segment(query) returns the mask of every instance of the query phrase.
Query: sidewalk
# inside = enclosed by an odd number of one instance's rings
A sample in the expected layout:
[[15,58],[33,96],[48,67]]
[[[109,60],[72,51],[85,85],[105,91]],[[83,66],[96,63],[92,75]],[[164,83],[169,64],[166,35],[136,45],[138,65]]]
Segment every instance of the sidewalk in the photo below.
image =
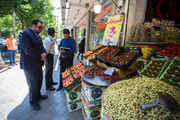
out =
[[[55,91],[46,91],[45,88],[45,84],[43,79],[43,83],[42,88],[41,90],[42,94],[46,94],[48,95],[48,99],[40,101],[41,110],[39,111],[34,111],[30,109],[28,101],[28,87],[25,78],[23,70],[21,70],[19,65],[15,66],[8,70],[1,73],[0,74],[0,120],[7,120],[5,119],[12,120],[83,120],[82,111],[80,110],[69,113],[68,110],[66,103],[64,91],[63,89],[57,92]],[[58,64],[56,72],[54,69],[53,77],[54,77],[54,81],[59,83],[59,73],[60,69]],[[57,56],[59,55],[55,55],[55,58],[54,63],[59,64],[59,62],[57,62]],[[74,64],[78,63],[79,61],[74,56]],[[59,86],[57,85],[53,87],[57,88]],[[54,66],[55,69],[56,64]]]

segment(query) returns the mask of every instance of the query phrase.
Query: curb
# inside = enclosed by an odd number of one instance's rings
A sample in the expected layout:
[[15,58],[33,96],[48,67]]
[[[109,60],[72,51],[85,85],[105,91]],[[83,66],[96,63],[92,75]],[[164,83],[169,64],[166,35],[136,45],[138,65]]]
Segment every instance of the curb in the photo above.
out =
[[8,70],[9,69],[10,69],[18,65],[19,63],[18,61],[15,66],[9,66],[6,68],[1,69],[0,72],[1,73]]

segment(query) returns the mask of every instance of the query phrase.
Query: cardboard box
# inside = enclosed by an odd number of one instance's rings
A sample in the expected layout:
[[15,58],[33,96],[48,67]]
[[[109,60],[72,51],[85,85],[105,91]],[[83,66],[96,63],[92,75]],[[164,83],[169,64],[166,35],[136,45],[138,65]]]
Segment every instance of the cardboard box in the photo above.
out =
[[81,100],[76,100],[78,101],[71,102],[67,102],[68,111],[71,112],[78,110],[82,108],[82,105]]
[[[82,110],[82,114],[84,118],[84,120],[90,120],[86,117],[88,116],[85,114],[83,107]],[[91,119],[94,120],[100,120],[100,118],[95,118],[97,119]]]
[[101,105],[94,107],[88,108],[90,107],[87,107],[82,101],[83,110],[84,108],[84,113],[87,117],[88,120],[93,120],[101,117]]
[[84,93],[86,96],[89,102],[90,101],[101,100],[103,91],[108,87],[106,86],[96,86],[88,83],[84,80],[82,78],[82,86]]
[[101,105],[101,99],[96,101],[89,101],[85,95],[83,89],[81,91],[82,97],[81,95],[82,100],[81,101],[88,107],[93,107]]
[[77,89],[70,91],[66,91],[65,89],[66,100],[67,102],[71,102],[79,100],[81,100],[81,87],[80,85]]

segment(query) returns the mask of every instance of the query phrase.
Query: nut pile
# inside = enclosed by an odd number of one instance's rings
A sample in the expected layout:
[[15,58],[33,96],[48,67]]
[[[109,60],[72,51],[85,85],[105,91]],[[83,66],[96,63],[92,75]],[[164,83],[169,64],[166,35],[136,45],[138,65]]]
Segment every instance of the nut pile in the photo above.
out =
[[137,78],[125,80],[123,81],[117,82],[109,87],[105,93],[103,97],[103,104],[106,111],[106,112],[112,120],[149,120],[171,120],[169,119],[175,120],[179,120],[180,118],[180,113],[176,114],[171,114],[171,113],[164,110],[163,108],[159,107],[155,107],[151,109],[147,110],[141,110],[141,105],[151,103],[153,103],[157,101],[157,94],[160,92],[165,92],[169,94],[177,100],[180,106],[180,91],[177,90],[173,88],[164,82],[158,80],[154,78],[141,77],[137,77]]

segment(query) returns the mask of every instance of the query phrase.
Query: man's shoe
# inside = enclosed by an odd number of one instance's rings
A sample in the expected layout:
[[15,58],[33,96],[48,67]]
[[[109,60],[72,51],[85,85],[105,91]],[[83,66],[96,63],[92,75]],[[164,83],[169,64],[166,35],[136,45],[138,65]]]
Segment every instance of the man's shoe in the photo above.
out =
[[52,82],[51,86],[52,85],[57,85],[57,82]]
[[30,107],[34,110],[40,110],[40,105],[37,103],[33,103],[35,104],[30,104]]
[[46,87],[46,90],[53,91],[55,91],[55,88],[51,87]]
[[62,89],[64,87],[60,86],[55,90],[58,91]]
[[48,96],[46,95],[41,95],[39,99],[39,100],[43,100],[48,98]]

